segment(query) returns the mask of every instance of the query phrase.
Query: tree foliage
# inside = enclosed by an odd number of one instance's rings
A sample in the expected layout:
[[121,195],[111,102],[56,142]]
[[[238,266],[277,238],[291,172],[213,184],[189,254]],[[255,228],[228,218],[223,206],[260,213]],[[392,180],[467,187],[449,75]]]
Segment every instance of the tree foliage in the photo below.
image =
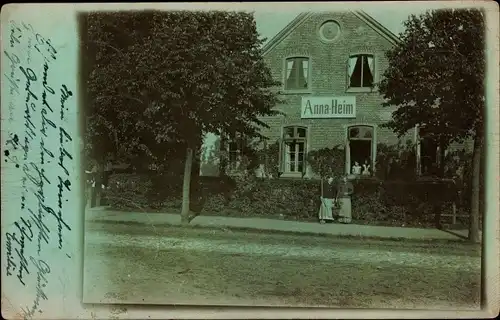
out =
[[405,24],[407,30],[400,35],[401,41],[387,55],[389,63],[379,87],[387,100],[385,105],[399,106],[393,114],[393,119],[386,125],[401,136],[416,125],[424,125],[430,136],[438,137],[447,143],[454,141],[460,142],[482,130],[484,102],[485,40],[485,25],[483,13],[476,9],[432,10],[419,16],[411,15]]
[[415,179],[416,168],[416,161],[415,146],[409,139],[404,145],[401,141],[396,145],[389,145],[381,143],[377,145],[376,171],[376,176],[381,179],[388,180],[399,180],[410,181]]
[[447,9],[430,11],[419,16],[412,15],[405,24],[406,30],[401,36],[401,41],[387,55],[390,64],[379,87],[387,100],[385,105],[398,106],[391,121],[385,124],[401,136],[416,125],[424,126],[426,136],[435,140],[442,147],[440,156],[444,163],[444,150],[452,141],[461,142],[473,136],[474,146],[472,166],[471,211],[469,230],[469,239],[474,242],[479,241],[479,232],[481,152],[483,148],[485,96],[484,87],[485,65],[485,14],[479,9]]
[[258,36],[255,22],[252,13],[217,11],[126,11],[120,12],[93,12],[85,16],[83,43],[87,68],[83,68],[87,79],[87,144],[93,148],[88,152],[94,157],[101,157],[108,151],[118,158],[154,159],[158,161],[167,161],[173,157],[184,157],[183,205],[181,215],[183,224],[189,222],[191,173],[205,133],[213,133],[223,136],[261,137],[260,128],[267,127],[260,117],[279,114],[273,108],[278,100],[275,82],[261,55],[262,40]]
[[260,41],[252,14],[243,12],[141,11],[117,12],[91,12],[83,17],[86,33],[83,39],[84,58],[87,65],[87,140],[92,148],[89,153],[102,154],[104,150],[112,150],[114,154],[127,155],[133,154],[162,158],[178,149],[178,144],[198,146],[204,132],[233,134],[237,132],[250,136],[259,136],[259,127],[266,126],[258,117],[276,114],[271,109],[276,101],[276,94],[271,89],[275,84],[261,56]]

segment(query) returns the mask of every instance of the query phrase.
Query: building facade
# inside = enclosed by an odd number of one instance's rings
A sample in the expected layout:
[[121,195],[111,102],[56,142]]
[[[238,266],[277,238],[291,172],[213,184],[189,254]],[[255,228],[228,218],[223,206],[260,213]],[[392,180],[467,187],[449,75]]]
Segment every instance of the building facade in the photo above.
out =
[[[396,107],[382,107],[384,100],[376,87],[389,63],[385,55],[400,39],[364,12],[360,11],[340,12],[314,12],[302,13],[264,46],[263,55],[275,79],[282,83],[280,90],[283,102],[275,107],[285,115],[262,118],[270,127],[261,131],[271,144],[276,141],[280,144],[279,158],[282,177],[312,178],[315,174],[307,164],[307,153],[313,150],[336,147],[343,150],[345,157],[345,173],[351,173],[355,164],[368,164],[373,175],[377,153],[377,145],[381,143],[389,145],[410,141],[417,149],[417,163],[424,157],[436,160],[439,152],[432,145],[430,154],[422,155],[421,151],[429,149],[418,133],[419,129],[413,129],[400,139],[391,130],[380,127],[389,120]],[[221,147],[217,137],[211,135],[206,138],[201,164],[201,175],[218,175],[218,157],[213,149]],[[229,154],[230,167],[238,158],[238,143],[223,144],[223,150]],[[210,170],[206,170],[208,161],[211,165]]]

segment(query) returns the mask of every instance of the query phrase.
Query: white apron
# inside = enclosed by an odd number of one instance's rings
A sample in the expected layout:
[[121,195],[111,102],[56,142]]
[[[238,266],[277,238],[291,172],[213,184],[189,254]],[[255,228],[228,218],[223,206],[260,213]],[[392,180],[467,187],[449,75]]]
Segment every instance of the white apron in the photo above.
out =
[[325,198],[323,198],[319,210],[319,220],[333,220],[333,199]]

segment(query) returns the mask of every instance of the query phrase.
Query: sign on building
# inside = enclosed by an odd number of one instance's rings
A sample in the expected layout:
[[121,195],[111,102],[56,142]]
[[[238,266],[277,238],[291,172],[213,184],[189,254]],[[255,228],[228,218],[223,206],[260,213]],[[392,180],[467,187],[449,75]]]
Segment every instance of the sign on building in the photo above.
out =
[[356,96],[344,96],[342,97],[302,97],[301,112],[301,119],[322,118],[356,118]]

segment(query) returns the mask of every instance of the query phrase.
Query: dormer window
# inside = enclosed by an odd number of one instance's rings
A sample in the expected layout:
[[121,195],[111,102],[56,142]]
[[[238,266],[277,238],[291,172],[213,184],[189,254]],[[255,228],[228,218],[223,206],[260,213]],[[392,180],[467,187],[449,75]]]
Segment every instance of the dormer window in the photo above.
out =
[[359,54],[355,55],[351,55],[348,62],[348,78],[349,88],[372,88],[374,81],[374,59],[373,55],[369,54]]
[[285,90],[307,90],[309,87],[309,68],[310,70],[309,62],[309,58],[305,57],[293,57],[286,60],[285,86]]

